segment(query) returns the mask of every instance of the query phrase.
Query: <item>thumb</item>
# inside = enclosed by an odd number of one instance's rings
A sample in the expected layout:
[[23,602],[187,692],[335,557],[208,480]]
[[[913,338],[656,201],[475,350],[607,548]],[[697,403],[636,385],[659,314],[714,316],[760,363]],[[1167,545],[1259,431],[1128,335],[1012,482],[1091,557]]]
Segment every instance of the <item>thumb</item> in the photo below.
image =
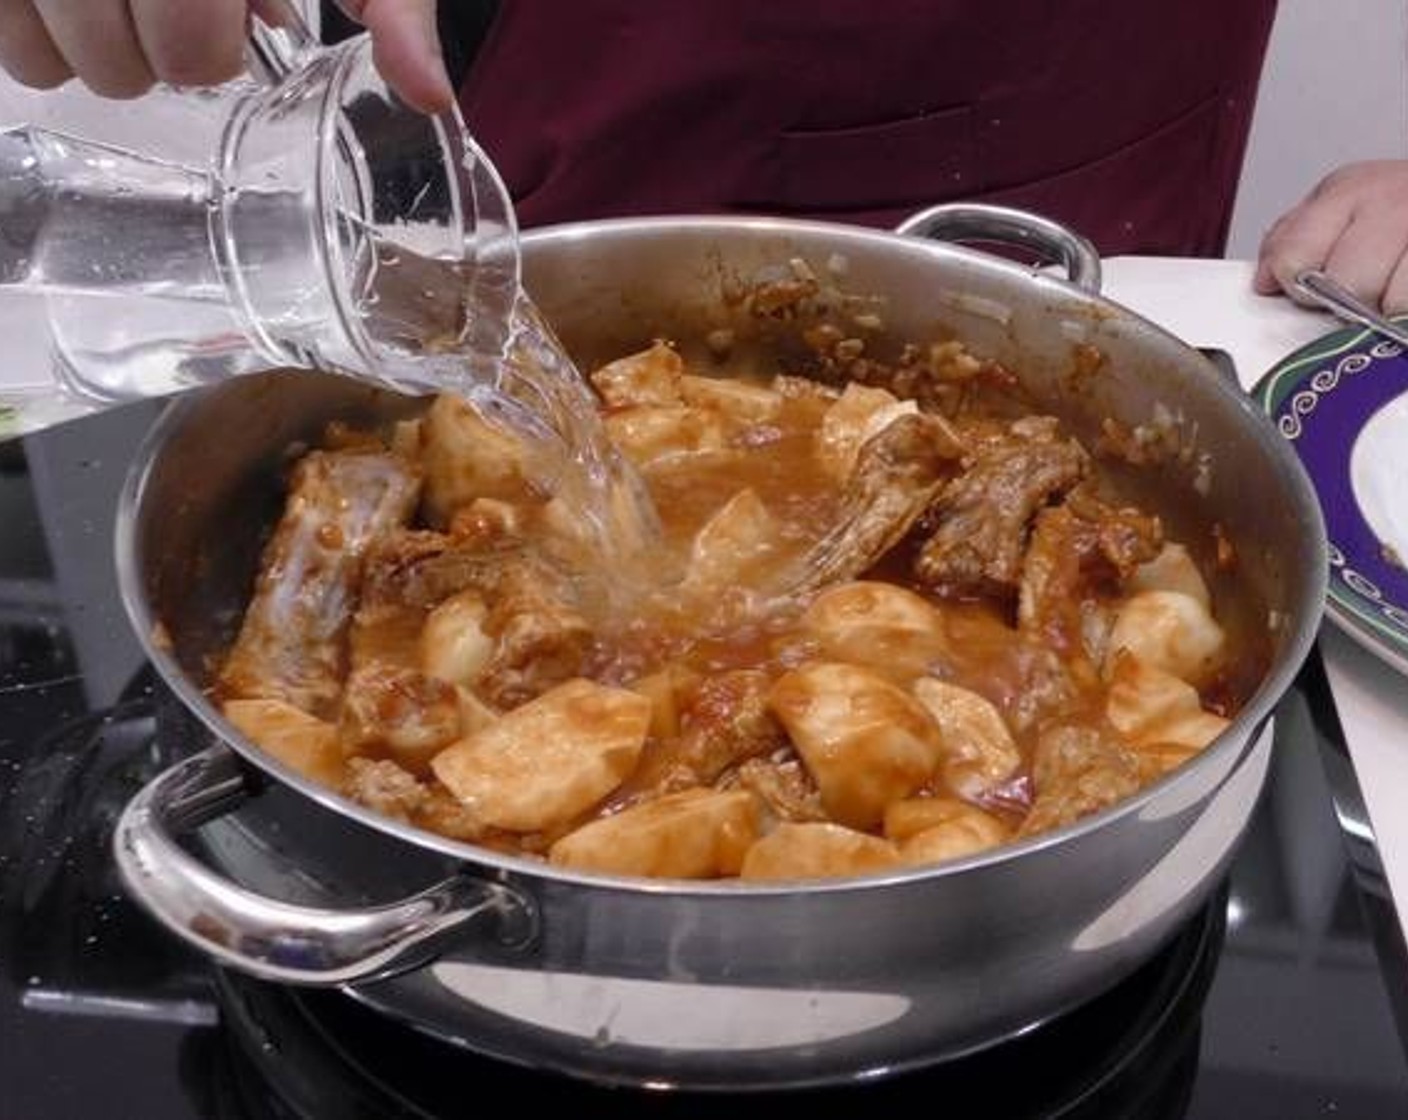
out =
[[367,28],[373,43],[374,62],[382,76],[401,98],[413,107],[427,113],[441,112],[453,104],[454,96],[445,67],[436,21],[436,0],[337,0],[340,8]]
[[1271,263],[1267,256],[1261,256],[1257,262],[1253,280],[1253,289],[1256,293],[1264,295],[1272,295],[1279,294],[1282,290]]

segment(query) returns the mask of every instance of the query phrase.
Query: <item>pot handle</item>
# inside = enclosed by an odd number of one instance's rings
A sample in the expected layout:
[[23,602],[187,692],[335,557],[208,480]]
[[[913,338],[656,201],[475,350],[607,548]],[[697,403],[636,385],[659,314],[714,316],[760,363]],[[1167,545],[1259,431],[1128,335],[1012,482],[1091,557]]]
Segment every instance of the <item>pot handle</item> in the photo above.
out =
[[235,969],[258,978],[301,985],[328,986],[381,978],[412,968],[434,956],[448,934],[484,925],[504,944],[526,943],[534,928],[532,905],[506,885],[465,876],[451,878],[394,904],[359,909],[325,910],[268,899],[215,873],[179,846],[173,837],[233,810],[251,794],[236,754],[224,746],[214,746],[171,767],[151,781],[128,804],[117,823],[113,840],[118,871],[129,892],[166,926],[189,943]]
[[951,242],[979,242],[1018,247],[1034,252],[1043,259],[1064,265],[1071,284],[1098,295],[1101,285],[1101,264],[1098,252],[1089,240],[1053,220],[1018,209],[979,203],[947,203],[934,206],[912,215],[895,228],[897,233]]

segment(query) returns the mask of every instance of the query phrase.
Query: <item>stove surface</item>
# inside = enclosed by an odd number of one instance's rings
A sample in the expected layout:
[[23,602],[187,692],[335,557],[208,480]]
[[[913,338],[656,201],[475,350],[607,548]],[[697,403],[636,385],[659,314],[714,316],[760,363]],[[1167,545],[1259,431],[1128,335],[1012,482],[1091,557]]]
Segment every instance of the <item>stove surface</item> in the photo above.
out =
[[0,1110],[0,1120],[432,1117],[475,1114],[511,1093],[515,1103],[579,1106],[610,1115],[748,1114],[797,1103],[827,1115],[871,1106],[971,1104],[990,1117],[1296,1118],[1408,1116],[1408,1071],[1402,1027],[1408,1020],[1408,960],[1318,660],[1313,658],[1278,714],[1276,746],[1266,792],[1223,891],[1154,960],[1109,994],[1030,1034],[971,1059],[864,1085],[798,1094],[694,1098],[595,1087],[481,1058],[398,1026],[339,994],[292,991],[215,971],[125,901],[107,848],[113,819],[140,784],[169,762],[154,735],[155,708],[164,699],[122,616],[111,569],[112,511],[125,468],[156,407],[143,404],[0,446]]

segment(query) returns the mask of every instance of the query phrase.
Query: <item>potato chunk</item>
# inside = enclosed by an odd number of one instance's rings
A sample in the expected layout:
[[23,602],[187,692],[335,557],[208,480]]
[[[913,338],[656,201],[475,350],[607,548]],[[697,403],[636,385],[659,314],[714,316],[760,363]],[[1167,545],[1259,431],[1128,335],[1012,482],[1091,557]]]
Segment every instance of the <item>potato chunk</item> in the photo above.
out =
[[483,629],[488,610],[483,594],[478,589],[470,589],[451,596],[428,614],[419,637],[420,664],[427,674],[443,681],[461,685],[471,685],[489,664],[494,652],[495,642]]
[[641,695],[579,679],[564,683],[445,748],[432,761],[433,772],[450,791],[489,825],[516,831],[544,831],[566,826],[617,787],[634,768],[644,743],[651,718],[651,702]]
[[913,401],[901,401],[885,389],[866,386],[853,382],[847,385],[839,400],[826,411],[816,438],[816,454],[826,472],[839,482],[847,480],[856,464],[862,445],[901,416],[918,413],[918,405]]
[[741,878],[755,880],[813,879],[854,875],[884,871],[899,866],[900,857],[895,845],[884,839],[831,823],[782,823],[749,849],[742,865]]
[[1190,596],[1208,610],[1211,606],[1211,595],[1202,574],[1185,546],[1175,542],[1167,542],[1153,559],[1139,566],[1126,584],[1130,592],[1155,591],[1174,591]]
[[887,837],[898,844],[902,861],[911,864],[933,863],[974,854],[1003,843],[1011,835],[1008,826],[996,816],[964,801],[948,798],[923,798],[896,802],[887,809],[885,816],[885,832]]
[[814,599],[802,618],[803,631],[817,642],[825,657],[865,666],[894,679],[907,681],[924,674],[949,651],[942,612],[922,596],[894,585],[877,581],[852,581],[825,590]]
[[1195,685],[1208,675],[1224,645],[1224,632],[1203,604],[1188,594],[1172,591],[1145,591],[1134,594],[1120,609],[1110,633],[1104,670],[1109,674],[1121,650],[1128,650],[1142,662]]
[[517,502],[530,496],[529,480],[534,473],[525,445],[517,436],[483,418],[466,400],[451,394],[439,394],[425,416],[421,434],[422,460],[426,474],[425,489],[426,508],[434,522],[444,524],[457,509],[483,496]]
[[966,798],[975,798],[1012,777],[1020,765],[1021,756],[1011,734],[995,706],[988,700],[973,691],[931,678],[923,678],[913,684],[913,692],[938,727],[944,750],[942,773],[948,788]]
[[681,403],[680,388],[685,366],[678,352],[666,342],[657,340],[650,348],[612,361],[591,373],[590,379],[607,406],[617,408],[640,405],[676,405]]
[[776,522],[754,490],[748,488],[738,492],[703,525],[693,541],[682,589],[685,593],[693,595],[716,593],[731,586],[748,585],[750,572],[754,572],[775,554],[780,544],[779,530]]
[[670,663],[660,670],[634,681],[629,688],[650,700],[652,713],[649,734],[662,742],[677,737],[680,733],[683,709],[700,680],[699,674],[680,663]]
[[550,862],[560,866],[613,874],[690,879],[702,879],[736,875],[759,830],[759,808],[756,798],[746,790],[718,792],[695,788],[659,797],[589,823],[557,841],[549,851]]
[[1111,674],[1106,709],[1107,720],[1133,746],[1139,748],[1142,761],[1148,761],[1156,776],[1208,746],[1230,724],[1227,719],[1203,710],[1197,691],[1190,685],[1171,674],[1142,662],[1125,650],[1116,660]]
[[703,377],[685,374],[680,382],[681,395],[687,404],[716,411],[733,422],[746,425],[770,422],[777,417],[784,402],[783,396],[774,390],[764,386],[733,378]]
[[498,712],[486,704],[469,688],[462,686],[455,686],[455,690],[460,718],[461,735],[468,735],[491,723],[496,722],[500,717]]
[[235,700],[226,701],[221,708],[225,718],[239,731],[263,750],[301,775],[336,789],[343,777],[343,756],[334,726],[280,700]]
[[696,407],[640,405],[609,413],[604,420],[610,440],[637,466],[650,466],[668,460],[722,450],[728,445],[724,422],[718,414]]
[[833,818],[851,827],[865,829],[878,825],[888,804],[911,795],[931,781],[942,754],[937,730],[921,705],[906,692],[870,671],[841,663],[819,661],[783,675],[769,693],[769,707],[782,722],[818,786],[824,806]]

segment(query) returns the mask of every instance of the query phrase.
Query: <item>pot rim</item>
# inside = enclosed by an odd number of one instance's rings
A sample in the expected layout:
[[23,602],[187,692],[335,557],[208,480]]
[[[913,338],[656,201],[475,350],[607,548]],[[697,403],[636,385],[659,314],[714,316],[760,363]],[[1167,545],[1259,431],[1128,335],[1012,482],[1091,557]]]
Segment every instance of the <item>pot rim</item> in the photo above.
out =
[[[178,399],[157,418],[139,448],[119,496],[114,540],[118,585],[128,618],[145,652],[166,684],[217,740],[234,750],[247,762],[330,811],[396,839],[485,871],[551,880],[556,883],[650,895],[744,897],[863,891],[922,880],[966,875],[1075,842],[1145,808],[1177,787],[1196,784],[1204,771],[1223,764],[1229,754],[1238,754],[1218,781],[1217,789],[1241,766],[1309,652],[1323,616],[1328,577],[1324,522],[1315,493],[1297,457],[1246,393],[1217,376],[1214,389],[1246,417],[1248,434],[1275,463],[1305,528],[1300,544],[1316,571],[1293,609],[1298,620],[1274,657],[1271,669],[1221,737],[1193,758],[1118,803],[1063,827],[944,863],[831,879],[760,882],[729,879],[707,881],[634,877],[563,869],[538,859],[506,854],[433,833],[374,811],[300,775],[242,735],[223,716],[167,649],[143,586],[137,536],[138,510],[165,443],[181,427],[194,399]],[[834,241],[946,259],[955,255],[1012,276],[1045,294],[1088,306],[1093,315],[1126,319],[1173,347],[1202,359],[1186,342],[1120,304],[1041,271],[976,250],[875,229],[825,221],[743,216],[684,215],[604,219],[541,227],[521,235],[524,249],[623,234],[656,237],[671,232],[815,235]]]

